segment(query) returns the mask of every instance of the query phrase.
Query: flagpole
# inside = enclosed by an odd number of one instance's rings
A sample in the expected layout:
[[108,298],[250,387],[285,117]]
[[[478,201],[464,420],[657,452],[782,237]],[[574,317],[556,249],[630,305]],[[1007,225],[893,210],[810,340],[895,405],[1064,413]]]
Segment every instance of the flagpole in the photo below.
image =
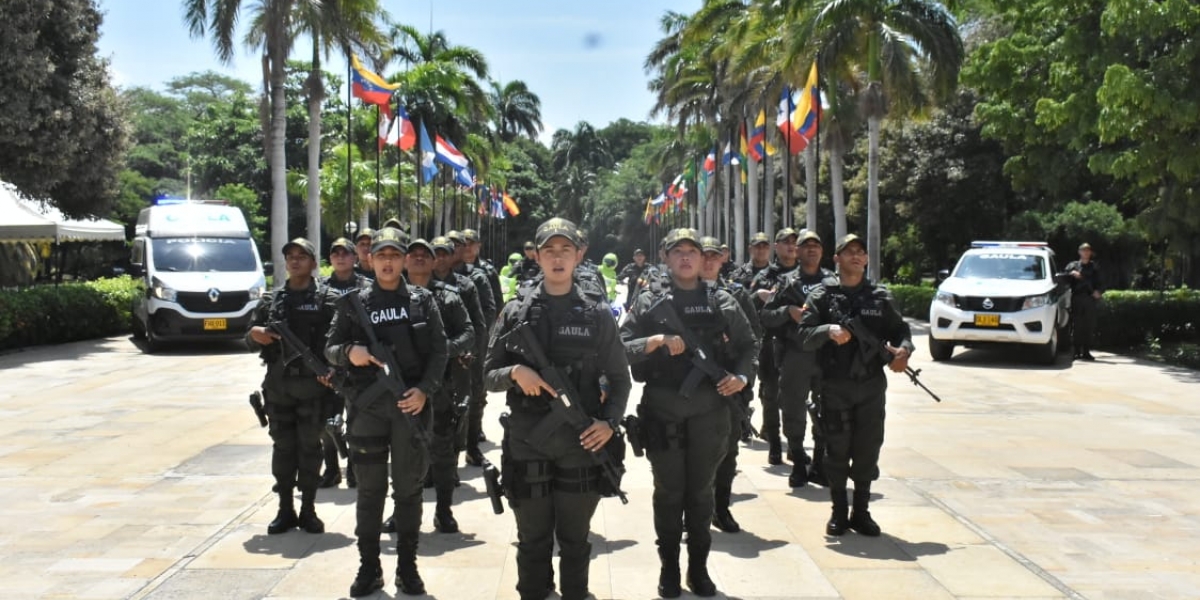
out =
[[[375,170],[376,180],[375,184],[376,224],[378,226],[382,224],[381,213],[382,208],[380,200],[381,196],[381,167],[382,147],[377,143],[376,145],[377,149],[375,165]],[[381,121],[381,110],[380,106],[376,104],[376,131],[378,132]]]
[[[814,184],[816,200],[815,204],[819,204],[819,198],[820,150],[820,126],[821,118],[818,116],[815,123],[814,136],[814,141],[815,145],[814,150],[816,158],[815,180]],[[816,61],[814,64],[817,70],[817,92],[815,100],[817,103],[816,110],[821,110],[820,103],[819,62],[822,54],[818,50]],[[811,217],[809,227],[815,231],[816,229],[816,207],[814,206],[814,213]]]
[[[423,237],[424,230],[422,221],[423,215],[423,211],[421,203],[421,191],[424,177],[424,173],[421,167],[421,156],[422,152],[420,140],[418,140],[414,154],[415,175],[416,183],[415,219],[411,234],[416,237]],[[414,129],[418,136],[421,129],[421,125],[419,119],[414,119]]]
[[784,133],[786,152],[784,158],[785,166],[783,212],[781,220],[782,228],[790,227],[789,218],[791,211],[791,193],[792,189],[791,180],[791,158],[792,154],[791,147],[791,130],[795,128],[792,119],[791,94],[789,90],[788,99],[788,110],[787,121],[789,131]]
[[352,96],[353,81],[352,68],[353,68],[349,48],[346,48],[347,62],[347,118],[346,183],[347,220],[343,226],[344,232],[347,236],[354,237],[355,233],[349,230],[350,223],[354,223],[352,193],[353,193],[352,178]]

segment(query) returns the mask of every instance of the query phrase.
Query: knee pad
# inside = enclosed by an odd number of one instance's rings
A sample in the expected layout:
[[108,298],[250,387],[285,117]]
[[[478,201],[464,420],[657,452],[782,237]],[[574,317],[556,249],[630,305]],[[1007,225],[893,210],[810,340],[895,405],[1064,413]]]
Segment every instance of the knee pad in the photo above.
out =
[[346,435],[347,442],[355,464],[370,465],[387,464],[389,456],[389,438],[380,436],[358,436]]
[[555,475],[555,471],[553,463],[549,461],[502,461],[502,486],[509,501],[516,501],[547,496],[552,492]]

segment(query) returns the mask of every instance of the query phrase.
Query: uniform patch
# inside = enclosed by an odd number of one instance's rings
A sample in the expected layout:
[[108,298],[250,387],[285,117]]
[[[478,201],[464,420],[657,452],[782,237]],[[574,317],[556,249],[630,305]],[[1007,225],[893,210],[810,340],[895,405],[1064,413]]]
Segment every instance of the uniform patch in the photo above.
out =
[[591,338],[592,336],[591,328],[583,326],[563,325],[559,327],[557,332],[559,336],[579,338]]
[[378,324],[386,322],[401,321],[407,320],[409,317],[407,309],[402,307],[399,309],[392,307],[370,312],[370,319],[373,324]]
[[713,312],[711,306],[707,305],[699,305],[695,306],[684,306],[683,310],[685,314],[712,314]]

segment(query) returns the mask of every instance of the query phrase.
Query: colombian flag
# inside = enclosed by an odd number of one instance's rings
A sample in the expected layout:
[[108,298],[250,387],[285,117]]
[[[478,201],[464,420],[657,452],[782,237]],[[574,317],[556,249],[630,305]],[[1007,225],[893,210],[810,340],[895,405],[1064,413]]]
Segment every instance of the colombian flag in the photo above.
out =
[[391,84],[378,75],[365,69],[356,55],[351,54],[351,71],[352,95],[365,103],[379,106],[390,115],[390,100],[393,93],[399,88],[399,84]]
[[792,125],[799,136],[805,138],[805,145],[815,137],[819,124],[821,113],[821,106],[817,65],[814,60],[809,76],[792,117]]
[[765,155],[765,112],[760,109],[753,129],[750,135],[748,153],[755,161],[761,162]]

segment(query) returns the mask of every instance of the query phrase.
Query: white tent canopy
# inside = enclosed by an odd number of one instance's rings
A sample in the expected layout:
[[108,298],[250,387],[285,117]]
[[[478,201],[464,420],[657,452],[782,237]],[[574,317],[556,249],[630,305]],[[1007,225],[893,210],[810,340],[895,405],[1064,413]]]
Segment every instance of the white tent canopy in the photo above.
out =
[[11,183],[0,181],[0,242],[47,242],[86,241],[125,241],[125,229],[121,224],[103,219],[76,220],[67,218],[55,207],[25,198]]

